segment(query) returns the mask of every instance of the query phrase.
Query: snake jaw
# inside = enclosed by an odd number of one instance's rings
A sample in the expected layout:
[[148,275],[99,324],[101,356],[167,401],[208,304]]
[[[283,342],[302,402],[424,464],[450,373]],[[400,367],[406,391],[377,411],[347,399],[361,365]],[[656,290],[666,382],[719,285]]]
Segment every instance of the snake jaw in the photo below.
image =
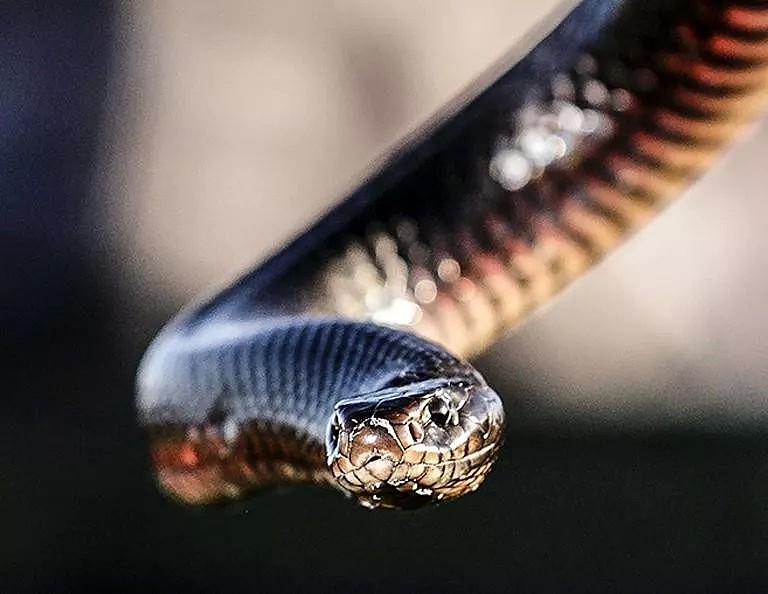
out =
[[484,385],[443,388],[405,397],[401,394],[386,397],[351,399],[338,404],[327,434],[328,467],[338,487],[366,507],[403,509],[420,507],[427,504],[454,498],[476,489],[481,484],[496,458],[501,444],[504,422],[501,401],[495,393]]

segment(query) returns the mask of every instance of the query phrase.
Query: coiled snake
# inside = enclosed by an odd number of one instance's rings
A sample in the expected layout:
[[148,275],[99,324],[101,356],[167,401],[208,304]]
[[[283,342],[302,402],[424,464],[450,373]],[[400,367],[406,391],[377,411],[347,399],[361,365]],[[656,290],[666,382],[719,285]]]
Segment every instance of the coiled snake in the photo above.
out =
[[137,388],[141,421],[150,434],[152,458],[161,488],[183,502],[199,504],[239,498],[261,487],[288,482],[315,482],[333,485],[368,507],[406,508],[457,497],[480,486],[499,452],[505,422],[502,401],[463,358],[473,355],[588,268],[675,197],[764,104],[768,77],[768,3],[724,0],[662,2],[586,0],[522,60],[439,127],[391,160],[381,172],[288,247],[211,299],[184,311],[157,336],[142,362]]

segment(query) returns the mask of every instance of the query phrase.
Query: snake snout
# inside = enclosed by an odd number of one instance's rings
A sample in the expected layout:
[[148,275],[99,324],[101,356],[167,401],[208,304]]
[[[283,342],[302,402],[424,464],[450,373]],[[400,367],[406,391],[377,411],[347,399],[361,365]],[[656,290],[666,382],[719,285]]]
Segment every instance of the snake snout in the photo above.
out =
[[375,508],[385,502],[381,495],[382,490],[386,490],[388,483],[401,465],[405,451],[389,423],[374,418],[357,425],[350,431],[340,427],[337,445],[328,458],[329,468],[339,485],[352,494],[363,504]]
[[377,462],[390,461],[395,464],[400,461],[404,452],[399,442],[393,434],[391,426],[367,423],[357,428],[350,436],[347,455],[353,465],[359,467],[366,467]]
[[452,499],[477,488],[484,479],[498,453],[503,427],[503,410],[499,397],[484,384],[441,382],[427,382],[409,387],[407,393],[375,398],[367,396],[337,402],[326,441],[328,468],[336,485],[367,507],[414,508],[436,501]]
[[401,460],[405,448],[386,412],[380,410],[380,400],[364,397],[341,401],[335,406],[335,411],[327,432],[326,445],[329,467],[336,461],[341,461],[345,472],[352,468],[359,468],[378,461],[387,460],[395,464]]

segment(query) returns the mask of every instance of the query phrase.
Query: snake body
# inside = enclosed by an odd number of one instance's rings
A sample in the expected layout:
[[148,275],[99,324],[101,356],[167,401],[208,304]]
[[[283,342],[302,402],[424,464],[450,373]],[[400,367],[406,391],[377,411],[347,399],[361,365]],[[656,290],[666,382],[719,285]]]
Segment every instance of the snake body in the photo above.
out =
[[152,458],[160,486],[177,499],[194,504],[240,498],[264,486],[292,482],[331,484],[369,507],[403,508],[454,498],[479,487],[495,460],[503,439],[504,415],[501,400],[466,360],[594,264],[683,190],[764,104],[768,79],[768,3],[727,1],[627,2],[585,0],[538,46],[455,115],[394,158],[381,172],[288,247],[217,295],[180,313],[155,339],[141,365],[138,386],[139,417],[149,433]]

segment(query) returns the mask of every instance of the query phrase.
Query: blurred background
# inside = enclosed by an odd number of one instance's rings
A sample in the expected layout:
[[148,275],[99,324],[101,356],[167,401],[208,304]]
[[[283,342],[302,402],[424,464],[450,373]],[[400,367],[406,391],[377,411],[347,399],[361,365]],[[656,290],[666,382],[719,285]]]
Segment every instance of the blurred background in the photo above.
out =
[[357,508],[334,493],[308,488],[264,496],[236,509],[192,511],[167,502],[154,488],[133,407],[133,379],[139,358],[154,333],[182,303],[264,258],[357,186],[384,155],[501,58],[520,56],[570,8],[557,0],[523,0],[358,2],[153,0],[118,4],[69,1],[42,8],[16,1],[0,5],[0,184],[0,348],[1,354],[0,591],[138,590],[405,591],[440,587],[443,591],[641,588],[645,584],[715,590],[768,587],[768,275],[766,271],[768,204],[768,120],[763,121],[659,219],[513,334],[501,340],[475,364],[504,397],[511,421],[503,457],[479,493],[449,505],[415,513],[373,513]]

